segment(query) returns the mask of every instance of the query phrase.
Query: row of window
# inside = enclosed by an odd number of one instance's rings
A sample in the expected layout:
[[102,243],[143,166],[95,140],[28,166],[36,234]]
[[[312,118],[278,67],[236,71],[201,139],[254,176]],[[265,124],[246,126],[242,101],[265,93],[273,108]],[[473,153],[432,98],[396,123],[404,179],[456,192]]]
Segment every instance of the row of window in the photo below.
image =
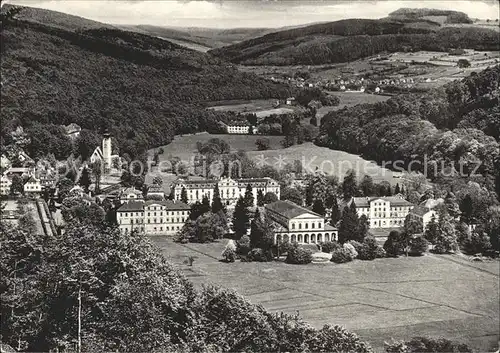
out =
[[[188,219],[186,218],[166,218],[165,220],[166,222],[164,223],[183,223]],[[148,224],[153,223],[161,223],[159,224],[163,223],[163,218],[160,218],[158,222],[156,218],[152,219],[148,218],[147,221]],[[140,218],[135,221],[136,224],[140,224],[144,223],[144,219]],[[130,224],[134,224],[134,219],[130,219]],[[122,220],[120,219],[119,223],[122,224]]]
[[[320,229],[322,228],[322,223],[320,222],[317,223],[317,228]],[[292,230],[294,230],[296,229],[296,225],[297,224],[293,223],[291,225]],[[315,229],[315,223],[313,222],[311,222],[311,229]],[[304,229],[308,229],[309,225],[308,221],[307,223],[306,221]],[[301,230],[302,228],[302,223],[298,223],[298,229]]]
[[[176,211],[168,212],[167,210],[166,214],[167,216],[172,215],[172,216],[177,215],[183,216],[188,215],[188,211]],[[143,216],[143,212],[135,212],[135,216]],[[123,217],[127,217],[129,216],[129,212],[125,212]],[[130,217],[132,217],[134,216],[134,212],[130,212]],[[157,212],[159,213],[158,216],[163,216],[163,212]],[[147,216],[151,216],[151,212],[147,212]],[[153,216],[157,216],[156,212],[153,212]]]
[[[165,231],[179,231],[181,227],[177,226],[173,226],[171,227],[167,226],[166,228],[165,226]],[[164,231],[164,227],[160,226],[161,227],[154,227],[153,230],[155,232],[162,232]],[[144,228],[143,226],[141,227],[136,227],[135,229],[140,231],[143,232],[144,232]],[[126,234],[130,233],[129,232],[129,229],[127,228],[122,229],[122,231]]]

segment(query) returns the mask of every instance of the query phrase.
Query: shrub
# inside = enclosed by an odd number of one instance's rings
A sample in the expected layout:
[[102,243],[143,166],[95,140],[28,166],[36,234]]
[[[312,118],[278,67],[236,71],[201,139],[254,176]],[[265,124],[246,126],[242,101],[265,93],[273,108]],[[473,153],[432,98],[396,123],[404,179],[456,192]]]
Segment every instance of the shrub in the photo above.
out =
[[236,258],[236,254],[234,250],[233,249],[228,247],[223,251],[222,256],[225,262],[235,262]]
[[377,253],[378,245],[375,238],[372,236],[367,236],[364,241],[359,248],[358,253],[358,259],[365,260],[373,260],[377,257]]
[[442,338],[436,339],[425,337],[415,337],[408,341],[395,341],[385,344],[387,353],[406,353],[429,352],[473,352],[467,345],[453,342],[447,339]]
[[346,248],[340,248],[333,251],[331,261],[335,263],[344,263],[349,262],[353,260],[352,252]]
[[321,244],[321,245],[322,252],[328,253],[332,253],[333,251],[338,249],[341,248],[340,244],[339,244],[335,241],[329,241]]
[[286,254],[287,254],[291,247],[293,247],[293,244],[287,241],[284,241],[279,244],[279,252],[281,255]]
[[236,252],[238,255],[244,255],[244,256],[248,254],[250,250],[250,239],[248,235],[244,235],[237,241],[237,245]]
[[429,244],[427,240],[421,236],[416,236],[418,237],[413,238],[410,243],[410,251],[409,253],[413,256],[422,256],[428,250]]
[[345,243],[343,246],[344,249],[348,250],[351,254],[352,259],[353,259],[357,258],[358,254],[357,250],[355,248],[352,244],[348,243]]
[[359,254],[360,249],[362,248],[363,244],[359,242],[354,240],[350,240],[349,242],[348,240],[348,244],[351,244],[355,249]]
[[288,251],[287,255],[286,262],[290,264],[306,264],[311,263],[312,259],[312,253],[310,250],[301,248],[298,244],[294,243],[293,245]]
[[248,253],[247,258],[248,261],[266,262],[272,260],[272,254],[269,250],[267,252],[260,248],[254,248]]
[[385,258],[387,256],[386,252],[383,247],[379,245],[376,250],[376,258]]
[[399,240],[400,236],[399,232],[395,231],[391,231],[388,237],[388,238],[384,244],[383,247],[388,257],[398,257],[402,252],[401,245]]
[[483,254],[487,253],[492,247],[489,236],[481,231],[474,231],[470,236],[470,237],[463,241],[462,245],[465,253],[472,255],[480,253]]

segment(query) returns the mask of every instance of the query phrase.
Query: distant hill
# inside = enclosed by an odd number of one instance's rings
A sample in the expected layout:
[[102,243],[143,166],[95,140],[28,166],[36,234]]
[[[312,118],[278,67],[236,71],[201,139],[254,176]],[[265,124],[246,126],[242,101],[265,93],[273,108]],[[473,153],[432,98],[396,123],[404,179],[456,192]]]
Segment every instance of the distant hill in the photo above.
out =
[[[46,16],[12,23],[2,30],[2,59],[1,64],[2,84],[1,127],[2,145],[8,145],[11,131],[21,124],[32,139],[27,151],[32,155],[39,156],[54,152],[57,158],[64,158],[71,152],[70,143],[60,126],[75,122],[88,132],[86,140],[77,142],[78,152],[95,145],[97,134],[108,127],[116,138],[122,152],[135,156],[150,148],[169,143],[175,134],[215,129],[219,120],[226,119],[228,113],[205,111],[204,101],[272,98],[285,97],[291,94],[289,87],[262,79],[253,74],[241,73],[234,67],[212,56],[191,50],[158,38],[99,25],[73,16],[65,17],[58,13],[43,12]],[[72,31],[71,24],[78,23]]]
[[471,48],[479,50],[499,50],[498,33],[493,30],[483,28],[463,27],[443,27],[439,21],[434,21],[426,17],[433,15],[444,15],[449,17],[458,18],[468,17],[464,14],[456,12],[432,12],[432,10],[423,11],[417,15],[412,15],[411,9],[407,9],[392,14],[387,18],[377,20],[365,19],[350,19],[312,25],[300,28],[279,31],[233,45],[209,51],[214,55],[233,62],[250,65],[314,65],[345,62],[355,60],[384,52],[429,50],[436,51],[446,51],[451,48]]

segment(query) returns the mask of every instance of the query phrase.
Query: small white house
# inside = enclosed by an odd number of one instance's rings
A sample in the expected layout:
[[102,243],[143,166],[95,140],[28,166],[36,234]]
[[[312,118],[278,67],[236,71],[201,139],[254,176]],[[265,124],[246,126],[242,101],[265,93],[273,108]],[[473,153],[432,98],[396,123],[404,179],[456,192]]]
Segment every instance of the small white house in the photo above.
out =
[[286,99],[286,105],[294,105],[296,100],[295,99],[294,97],[290,97]]
[[0,194],[3,195],[9,195],[10,193],[10,187],[11,189],[12,182],[11,178],[7,175],[2,175],[0,178]]
[[42,186],[41,181],[32,176],[28,180],[24,185],[24,190],[25,194],[40,194],[42,190]]

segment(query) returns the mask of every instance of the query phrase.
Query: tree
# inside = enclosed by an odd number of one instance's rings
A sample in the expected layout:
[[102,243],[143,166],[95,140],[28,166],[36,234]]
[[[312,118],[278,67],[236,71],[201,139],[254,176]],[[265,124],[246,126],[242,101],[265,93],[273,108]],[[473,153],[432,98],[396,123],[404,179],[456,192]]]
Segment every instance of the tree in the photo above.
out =
[[63,199],[67,197],[70,191],[74,186],[74,182],[71,180],[67,178],[63,178],[58,181],[57,185],[59,202],[62,202]]
[[268,192],[264,195],[263,200],[263,205],[272,203],[278,201],[278,198],[276,194],[272,192]]
[[233,217],[233,223],[232,227],[235,234],[237,238],[242,238],[240,237],[246,234],[250,224],[248,212],[244,198],[240,196],[235,206]]
[[94,190],[96,194],[100,192],[100,182],[102,174],[102,165],[100,161],[97,161],[91,164],[92,175],[93,173],[95,180],[95,188]]
[[359,187],[364,196],[373,196],[375,193],[375,188],[372,177],[368,175],[364,175],[360,183]]
[[350,206],[346,206],[343,211],[338,232],[339,236],[339,243],[344,243],[350,240],[358,240],[359,220],[354,202],[352,202]]
[[464,198],[462,200],[459,207],[461,213],[461,217],[462,221],[468,224],[471,224],[473,217],[474,210],[473,205],[473,201],[470,195],[471,194],[466,194]]
[[438,236],[438,224],[437,224],[435,215],[432,215],[431,219],[426,226],[426,228],[424,234],[425,239],[429,241],[429,242],[433,244],[435,243]]
[[460,210],[456,197],[453,192],[448,192],[444,200],[444,204],[447,210],[447,212],[453,219],[457,219],[460,215]]
[[271,248],[274,244],[274,229],[272,221],[266,216],[261,215],[258,207],[251,223],[250,246],[252,249],[257,248],[261,248],[266,258],[269,260],[272,258]]
[[201,206],[200,211],[201,209],[201,213],[204,214],[210,212],[211,208],[209,199],[207,195],[204,195],[202,199]]
[[260,206],[264,206],[264,197],[263,193],[261,189],[258,189],[257,194],[257,206],[262,207]]
[[281,200],[288,200],[296,204],[301,205],[303,204],[303,197],[301,192],[295,188],[285,187],[283,187],[280,193]]
[[437,237],[435,241],[434,251],[437,253],[446,253],[454,251],[458,249],[457,237],[455,227],[453,223],[453,220],[445,209],[440,210],[439,216],[438,227],[438,233]]
[[224,210],[224,207],[221,200],[219,188],[217,183],[216,182],[214,189],[211,209],[213,213],[216,213],[222,210]]
[[416,234],[420,234],[423,230],[423,226],[421,222],[411,218],[409,214],[405,219],[403,231],[400,234],[400,244],[407,257],[411,249],[411,244]]
[[89,170],[86,167],[82,170],[81,175],[79,181],[79,185],[83,187],[86,192],[88,192],[90,184],[91,184],[90,174]]
[[152,181],[153,185],[156,185],[160,187],[163,185],[163,179],[159,176],[155,176]]
[[457,66],[460,68],[467,68],[471,66],[470,62],[466,59],[459,59],[457,62]]
[[341,213],[338,204],[337,198],[335,197],[334,196],[333,203],[331,209],[330,225],[334,227],[336,227],[341,218]]
[[322,200],[320,199],[316,199],[313,204],[312,211],[323,216],[325,215],[326,211]]
[[369,233],[369,227],[370,229],[369,222],[369,221],[366,215],[365,216],[364,214],[359,217],[358,234],[358,240],[363,241],[365,240]]
[[254,205],[254,199],[252,187],[250,183],[247,185],[244,197],[244,201],[245,207],[253,207]]
[[401,236],[400,232],[396,231],[391,231],[383,247],[386,252],[387,256],[396,257],[398,257],[403,251],[403,247],[401,241]]
[[24,183],[23,178],[17,175],[14,175],[12,178],[12,183],[10,187],[10,193],[11,195],[22,194],[24,193]]
[[268,150],[270,147],[270,142],[268,138],[258,138],[255,143],[257,148],[257,150],[261,151],[266,150]]
[[180,197],[182,202],[187,204],[188,202],[188,198],[187,191],[184,186],[183,188],[182,186],[181,193]]
[[346,174],[342,183],[342,191],[344,199],[345,200],[349,200],[353,197],[357,195],[358,192],[356,176],[355,170],[351,169]]
[[402,190],[401,190],[398,182],[395,187],[395,189],[394,194],[397,195],[401,193],[402,195]]

